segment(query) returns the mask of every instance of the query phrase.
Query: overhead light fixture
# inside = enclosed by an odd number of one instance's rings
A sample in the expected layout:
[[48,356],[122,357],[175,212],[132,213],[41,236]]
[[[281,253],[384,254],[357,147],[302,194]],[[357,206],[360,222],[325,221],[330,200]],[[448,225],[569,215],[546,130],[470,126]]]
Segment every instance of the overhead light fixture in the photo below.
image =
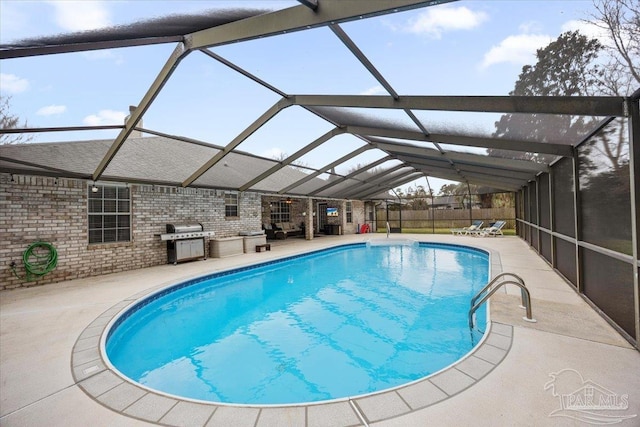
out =
[[99,190],[99,188],[94,184],[93,183],[91,190],[93,193],[97,193]]

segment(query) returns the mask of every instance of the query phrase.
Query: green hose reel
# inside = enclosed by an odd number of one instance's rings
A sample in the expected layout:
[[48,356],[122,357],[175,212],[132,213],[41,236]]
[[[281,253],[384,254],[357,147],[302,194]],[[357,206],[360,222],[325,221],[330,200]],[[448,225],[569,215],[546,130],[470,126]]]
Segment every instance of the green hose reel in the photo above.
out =
[[55,269],[57,265],[58,255],[56,249],[51,243],[40,241],[30,244],[23,253],[23,263],[25,268],[26,274],[25,278],[20,277],[16,271],[16,264],[12,262],[11,268],[15,276],[22,280],[32,281],[38,279]]

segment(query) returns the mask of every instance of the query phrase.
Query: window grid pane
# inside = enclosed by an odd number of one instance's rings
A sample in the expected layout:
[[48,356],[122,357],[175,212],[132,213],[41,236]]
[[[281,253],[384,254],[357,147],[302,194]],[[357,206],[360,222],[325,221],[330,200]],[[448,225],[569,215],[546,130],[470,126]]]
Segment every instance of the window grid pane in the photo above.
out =
[[88,235],[89,243],[108,243],[122,241],[130,241],[131,230],[130,209],[130,191],[128,187],[106,186],[96,186],[97,192],[92,191],[93,185],[88,188]]
[[285,201],[281,201],[277,202],[273,202],[271,205],[271,222],[275,224],[275,223],[279,223],[290,222],[290,204]]
[[235,193],[225,193],[224,199],[225,201],[225,217],[238,217],[238,195]]

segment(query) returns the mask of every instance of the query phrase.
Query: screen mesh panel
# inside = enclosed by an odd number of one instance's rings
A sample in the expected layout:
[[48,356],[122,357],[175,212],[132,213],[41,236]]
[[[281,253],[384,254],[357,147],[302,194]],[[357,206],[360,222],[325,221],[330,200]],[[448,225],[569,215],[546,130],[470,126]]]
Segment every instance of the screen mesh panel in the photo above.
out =
[[573,163],[572,159],[564,158],[552,166],[552,172],[553,198],[554,208],[553,213],[554,230],[560,233],[571,237],[575,237],[575,221],[574,198]]
[[531,246],[535,248],[537,250],[539,250],[538,231],[536,228],[532,227],[531,228],[530,232],[531,234]]
[[550,190],[549,185],[549,174],[544,173],[539,176],[539,211],[540,212],[539,225],[545,228],[550,229],[550,203],[549,194]]
[[[529,222],[537,225],[537,204],[536,197],[537,191],[535,182],[530,182],[527,187],[528,189],[528,204],[527,209]],[[538,247],[537,234],[537,230],[533,227],[528,227],[528,240],[531,245],[537,249]]]
[[579,169],[581,229],[581,240],[619,252],[632,255],[631,209],[628,143],[626,121],[614,120],[587,142],[578,147],[579,153]]
[[556,269],[562,273],[573,285],[577,287],[576,259],[575,244],[566,241],[555,237],[555,254],[554,252]]
[[[519,191],[515,193],[516,201],[516,218],[519,219],[523,219],[522,208],[523,197],[523,193],[521,189]],[[516,221],[516,232],[519,237],[524,238],[523,228],[521,223],[518,221]]]
[[580,248],[581,256],[581,267],[583,288],[585,295],[619,326],[631,336],[635,336],[635,318],[633,283],[633,266],[624,262],[590,250],[585,248]]
[[537,203],[537,186],[535,182],[530,182],[528,188],[529,186],[529,221],[534,224],[538,224]]
[[539,250],[540,254],[549,262],[552,263],[552,258],[551,247],[552,243],[551,239],[551,235],[545,232],[541,231],[540,233]]
[[528,222],[530,222],[530,191],[529,186],[527,186],[523,188],[523,208],[524,220]]
[[[523,210],[524,220],[528,222],[530,220],[529,209],[529,202],[530,204],[529,195],[529,187],[527,186],[523,188]],[[523,237],[527,242],[531,243],[530,236],[530,229],[529,225],[525,224],[523,226]]]

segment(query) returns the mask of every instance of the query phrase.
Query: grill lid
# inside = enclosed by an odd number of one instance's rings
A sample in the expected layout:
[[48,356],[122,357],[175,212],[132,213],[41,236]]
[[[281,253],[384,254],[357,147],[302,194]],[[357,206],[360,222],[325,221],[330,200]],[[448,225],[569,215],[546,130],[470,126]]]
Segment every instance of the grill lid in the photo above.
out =
[[198,223],[199,224],[166,224],[166,229],[167,233],[180,233],[199,232],[203,231],[203,225]]

